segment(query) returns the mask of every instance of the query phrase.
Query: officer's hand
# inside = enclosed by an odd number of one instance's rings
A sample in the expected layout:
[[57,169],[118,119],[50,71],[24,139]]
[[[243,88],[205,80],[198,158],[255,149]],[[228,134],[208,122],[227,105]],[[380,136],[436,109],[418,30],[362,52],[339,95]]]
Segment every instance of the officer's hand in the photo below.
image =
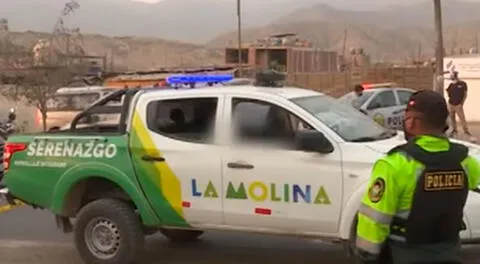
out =
[[375,255],[364,251],[359,249],[357,249],[356,258],[356,263],[359,264],[377,264],[378,262],[378,255]]

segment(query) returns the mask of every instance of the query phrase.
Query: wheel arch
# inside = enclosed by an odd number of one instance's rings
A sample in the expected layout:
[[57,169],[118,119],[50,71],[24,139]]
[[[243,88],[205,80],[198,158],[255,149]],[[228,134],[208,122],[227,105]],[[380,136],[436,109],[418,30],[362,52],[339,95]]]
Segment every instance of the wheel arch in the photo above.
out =
[[[144,224],[150,226],[159,224],[159,220],[155,215],[141,189],[132,178],[115,168],[100,163],[90,164],[84,164],[75,167],[68,171],[60,178],[55,187],[52,196],[52,203],[51,210],[55,213],[62,216],[69,217],[75,216],[78,211],[89,200],[88,194],[93,186],[96,196],[104,192],[111,197],[124,200],[130,200],[138,211]],[[89,197],[92,198],[105,198],[105,193],[97,197]]]
[[340,225],[340,238],[343,240],[348,240],[351,238],[351,234],[353,226],[356,225],[357,213],[360,207],[361,200],[364,193],[364,188],[358,188],[357,191],[352,194],[348,200],[342,214]]

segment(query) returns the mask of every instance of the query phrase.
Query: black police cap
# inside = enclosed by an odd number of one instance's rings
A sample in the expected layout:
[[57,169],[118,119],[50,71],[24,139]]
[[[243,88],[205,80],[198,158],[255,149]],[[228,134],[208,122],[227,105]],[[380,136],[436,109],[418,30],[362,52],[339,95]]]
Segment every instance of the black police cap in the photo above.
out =
[[448,117],[449,113],[446,101],[442,95],[436,92],[429,90],[423,90],[413,93],[408,102],[407,106],[406,111],[410,111],[413,110],[422,114],[426,119],[434,124],[440,125],[445,123]]

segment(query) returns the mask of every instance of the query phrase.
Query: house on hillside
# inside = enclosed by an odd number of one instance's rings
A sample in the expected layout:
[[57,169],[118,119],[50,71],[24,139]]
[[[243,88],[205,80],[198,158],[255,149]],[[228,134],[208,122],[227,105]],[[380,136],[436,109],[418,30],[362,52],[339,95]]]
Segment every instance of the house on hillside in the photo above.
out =
[[225,50],[225,64],[237,67],[240,63],[243,67],[248,67],[261,70],[272,69],[290,73],[334,72],[339,71],[339,57],[337,52],[318,49],[313,47],[309,41],[300,39],[297,34],[291,33],[270,36],[247,45],[239,52],[238,47],[227,47]]
[[349,53],[344,56],[340,56],[340,60],[342,63],[341,67],[342,71],[347,70],[353,70],[361,68],[367,68],[371,66],[371,60],[369,55],[364,52],[363,48],[351,48]]

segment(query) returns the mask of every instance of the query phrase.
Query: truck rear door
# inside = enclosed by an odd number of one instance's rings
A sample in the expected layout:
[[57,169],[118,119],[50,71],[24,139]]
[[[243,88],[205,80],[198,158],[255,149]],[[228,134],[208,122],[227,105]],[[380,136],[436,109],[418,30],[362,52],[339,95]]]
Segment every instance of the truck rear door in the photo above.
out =
[[205,94],[199,95],[186,94],[169,96],[162,93],[148,93],[140,96],[134,113],[130,135],[130,148],[137,176],[146,196],[159,217],[169,226],[200,226],[204,224],[221,224],[223,220],[222,209],[221,152],[216,140],[217,124],[223,115],[222,111],[224,102],[223,96]]

